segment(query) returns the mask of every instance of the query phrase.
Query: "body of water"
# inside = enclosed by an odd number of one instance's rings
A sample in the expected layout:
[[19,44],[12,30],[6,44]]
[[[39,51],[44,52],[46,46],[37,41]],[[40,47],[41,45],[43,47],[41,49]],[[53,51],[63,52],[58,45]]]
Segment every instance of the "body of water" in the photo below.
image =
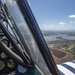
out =
[[57,40],[57,37],[62,37],[63,39],[74,40],[75,40],[75,36],[69,36],[66,34],[58,34],[56,35],[44,36],[45,40],[48,41],[53,41]]

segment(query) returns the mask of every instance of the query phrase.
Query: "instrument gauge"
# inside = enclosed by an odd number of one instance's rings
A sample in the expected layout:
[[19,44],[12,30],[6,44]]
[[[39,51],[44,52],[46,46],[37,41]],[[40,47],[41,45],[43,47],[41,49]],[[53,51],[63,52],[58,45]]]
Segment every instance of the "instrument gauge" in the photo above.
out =
[[7,58],[6,54],[3,52],[1,54],[1,58]]
[[7,63],[7,66],[10,68],[14,68],[15,66],[15,62],[13,60],[9,60]]
[[0,61],[0,70],[4,69],[5,65],[6,64],[2,61]]

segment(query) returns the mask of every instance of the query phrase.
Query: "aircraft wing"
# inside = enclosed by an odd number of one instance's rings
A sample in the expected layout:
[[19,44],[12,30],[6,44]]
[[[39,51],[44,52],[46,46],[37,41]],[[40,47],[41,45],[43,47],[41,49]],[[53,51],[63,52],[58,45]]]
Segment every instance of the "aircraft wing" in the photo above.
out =
[[71,61],[73,62],[68,62],[58,65],[57,66],[61,74],[62,75],[75,75],[75,60]]

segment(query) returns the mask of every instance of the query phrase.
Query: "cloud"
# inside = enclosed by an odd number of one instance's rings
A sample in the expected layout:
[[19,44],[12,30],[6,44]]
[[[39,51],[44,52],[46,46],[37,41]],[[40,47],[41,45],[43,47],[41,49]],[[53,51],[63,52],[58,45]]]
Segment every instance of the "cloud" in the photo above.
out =
[[3,4],[7,2],[5,0],[1,0]]
[[31,6],[31,2],[28,2],[30,6]]
[[75,24],[75,21],[70,21],[71,24]]
[[69,15],[69,18],[75,18],[75,15]]
[[64,22],[60,22],[59,25],[63,26],[67,23]]
[[[58,23],[60,24],[39,24],[40,29],[43,30],[47,31],[54,30],[75,30],[75,26],[74,26],[71,24],[67,24],[63,22]],[[66,24],[66,25],[65,26],[65,24]]]
[[39,26],[41,30],[47,30],[45,31],[52,30],[62,30],[62,25],[64,29],[65,27],[65,25],[63,25],[67,23],[61,22],[59,23],[61,24],[55,24],[57,25],[52,24],[48,25],[49,24],[40,24]]
[[41,30],[54,30],[55,29],[55,25],[51,24],[52,25],[45,24],[41,25],[41,23],[39,26]]
[[14,6],[12,5],[16,4],[16,1],[14,0],[6,0],[6,4],[9,8],[9,6]]
[[27,0],[29,5],[31,6],[31,1],[29,0]]
[[8,2],[12,4],[14,2],[11,0],[6,0],[6,2]]

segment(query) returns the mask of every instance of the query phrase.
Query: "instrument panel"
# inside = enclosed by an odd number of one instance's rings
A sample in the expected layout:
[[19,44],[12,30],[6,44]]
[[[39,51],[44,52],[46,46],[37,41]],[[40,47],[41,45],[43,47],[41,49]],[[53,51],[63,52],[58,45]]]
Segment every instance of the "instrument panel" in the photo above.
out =
[[13,71],[15,71],[17,65],[14,60],[13,60],[9,57],[3,52],[0,50],[0,74],[5,74],[3,73],[7,74]]

